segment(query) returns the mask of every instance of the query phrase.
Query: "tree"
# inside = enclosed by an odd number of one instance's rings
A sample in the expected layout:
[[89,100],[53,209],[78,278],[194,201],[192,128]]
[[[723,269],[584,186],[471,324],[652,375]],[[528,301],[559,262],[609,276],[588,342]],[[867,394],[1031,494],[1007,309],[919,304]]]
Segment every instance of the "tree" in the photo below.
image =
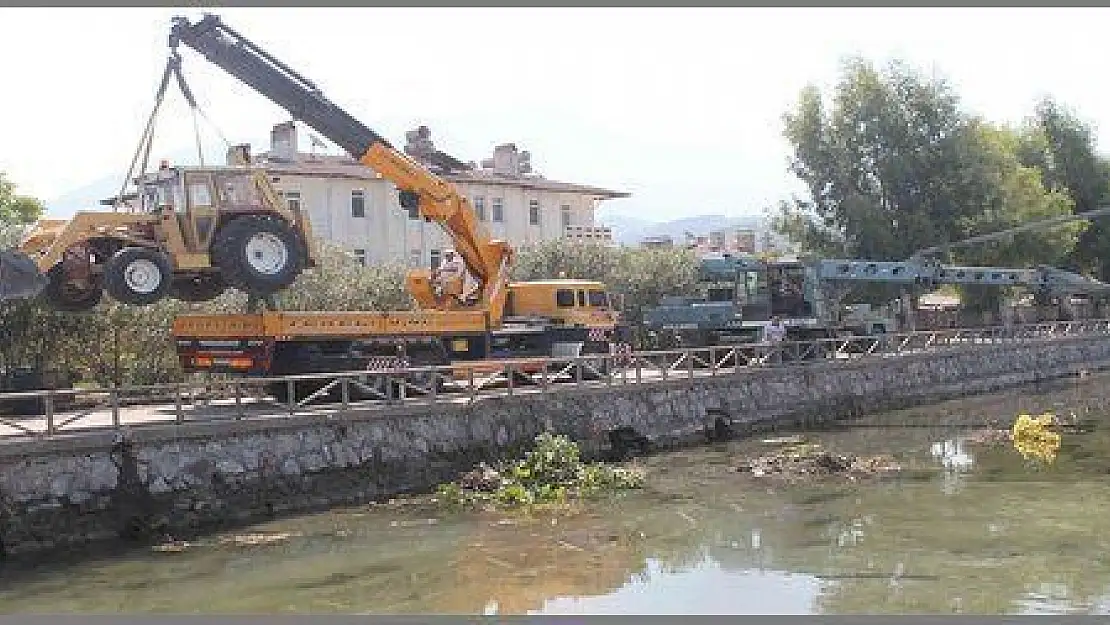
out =
[[623,296],[623,312],[630,323],[637,324],[642,318],[643,310],[659,303],[663,296],[693,294],[697,280],[697,255],[686,248],[615,248],[592,242],[572,242],[556,240],[525,247],[519,250],[513,277],[518,280],[537,280],[563,277],[603,281],[611,291]]
[[344,248],[319,240],[316,266],[303,272],[289,289],[279,295],[279,302],[282,308],[288,310],[327,310],[332,311],[355,310],[407,310],[413,308],[413,302],[405,287],[405,268],[396,264],[361,266]]
[[16,194],[16,185],[8,180],[4,173],[0,171],[0,245],[8,247],[14,244],[23,227],[33,223],[40,218],[45,209],[42,203],[35,198]]
[[831,97],[831,110],[816,86],[805,87],[794,110],[784,115],[785,135],[793,147],[791,170],[808,187],[809,197],[782,204],[775,226],[807,251],[881,260],[903,259],[922,247],[950,240],[958,234],[957,223],[963,208],[952,195],[951,181],[959,176],[956,156],[965,122],[952,89],[943,80],[927,80],[901,63],[893,62],[881,72],[865,60],[854,58],[844,63],[842,76]]
[[[14,366],[35,366],[42,367],[49,358],[57,353],[55,346],[64,329],[64,320],[44,308],[39,302],[32,300],[0,301],[0,369],[6,370]],[[16,186],[0,171],[0,247],[7,248],[16,244],[27,226],[39,219],[44,211],[43,203],[34,198],[16,194]]]
[[[1020,225],[1069,214],[1075,204],[1065,192],[1046,188],[1039,168],[1022,165],[1019,154],[1023,139],[1019,131],[974,120],[968,125],[960,160],[966,174],[965,182],[957,188],[964,200],[975,212],[960,219],[959,229],[965,237],[1002,231]],[[1073,251],[1084,224],[1077,222],[1039,231],[1028,231],[998,239],[958,248],[951,256],[962,264],[1005,267],[1026,267],[1034,264],[1063,265]],[[959,289],[965,308],[975,311],[995,311],[1001,298],[1011,294],[1009,288],[968,286]]]
[[[792,171],[807,187],[809,196],[780,204],[774,227],[811,253],[878,260],[903,260],[922,248],[956,241],[1023,223],[1066,213],[1072,209],[1071,198],[1044,185],[1040,170],[1021,161],[1022,135],[1011,129],[992,125],[962,112],[958,96],[944,79],[925,77],[897,60],[879,70],[863,59],[848,59],[831,97],[831,108],[814,85],[804,88],[795,109],[784,116],[785,135],[793,147]],[[1044,233],[1030,233],[975,248],[961,248],[946,259],[953,262],[987,262],[1023,266],[1040,263],[1060,263],[1072,250],[1079,227]],[[871,288],[866,299],[891,297],[894,289]]]
[[[1110,197],[1110,162],[1097,154],[1093,128],[1081,119],[1071,110],[1046,96],[1037,103],[1034,113],[1026,123],[1019,154],[1023,164],[1040,170],[1047,188],[1065,193],[1073,200],[1075,212],[1086,212],[1103,205]],[[1070,268],[1094,274],[1101,279],[1110,278],[1110,230],[1104,217],[1092,221],[1082,233],[1068,264]]]
[[13,182],[9,181],[4,173],[0,171],[0,248],[8,248],[17,244],[26,227],[40,218],[44,211],[44,206],[40,201],[32,197],[16,194],[16,186]]

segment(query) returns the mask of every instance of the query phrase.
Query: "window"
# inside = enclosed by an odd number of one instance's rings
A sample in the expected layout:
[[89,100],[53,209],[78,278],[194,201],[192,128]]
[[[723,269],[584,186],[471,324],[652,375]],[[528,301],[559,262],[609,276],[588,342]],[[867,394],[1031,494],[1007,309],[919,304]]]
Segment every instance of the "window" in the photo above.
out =
[[353,190],[351,193],[351,216],[354,218],[365,218],[365,192],[362,190]]
[[504,220],[502,198],[496,197],[492,199],[492,222],[503,222]]
[[441,254],[441,251],[438,249],[431,249],[430,252],[430,268],[434,269],[439,266]]
[[560,289],[556,291],[556,305],[560,308],[569,308],[574,306],[574,291],[567,289]]
[[530,225],[540,225],[540,207],[538,199],[532,199],[529,203],[529,221]]
[[608,298],[606,293],[601,290],[589,290],[589,304],[591,307],[602,308],[606,308],[608,305]]
[[569,205],[564,204],[560,206],[561,217],[561,221],[562,227],[566,228],[571,225],[571,210]]
[[189,191],[190,205],[197,206],[207,207],[212,206],[212,202],[207,181],[196,181],[189,184]]
[[485,199],[482,195],[474,198],[474,207],[477,217],[479,221],[486,221]]
[[708,300],[712,302],[724,302],[733,301],[735,298],[735,289],[731,287],[710,287],[708,290]]
[[353,249],[353,255],[357,263],[362,266],[366,266],[366,253],[365,249]]
[[421,250],[411,250],[410,253],[409,264],[410,268],[416,268],[420,266],[421,254]]
[[284,193],[284,195],[288,209],[294,212],[300,211],[301,207],[301,195],[299,191],[289,191]]
[[411,220],[419,220],[420,218],[418,205],[415,205],[407,209],[408,218]]
[[586,300],[585,291],[579,290],[577,293],[577,302],[579,307],[586,307]]

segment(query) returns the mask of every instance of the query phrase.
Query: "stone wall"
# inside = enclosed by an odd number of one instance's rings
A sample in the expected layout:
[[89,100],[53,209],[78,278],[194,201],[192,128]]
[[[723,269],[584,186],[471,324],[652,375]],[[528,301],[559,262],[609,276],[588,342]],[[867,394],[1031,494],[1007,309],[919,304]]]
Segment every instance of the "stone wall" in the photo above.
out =
[[0,447],[0,536],[7,554],[38,552],[125,537],[140,539],[191,535],[217,526],[428,489],[481,461],[516,452],[545,428],[570,435],[591,455],[610,449],[614,441],[639,441],[657,449],[704,440],[714,432],[742,434],[772,426],[797,425],[984,392],[1110,366],[1110,337],[1085,337],[1014,345],[949,349],[934,353],[753,370],[693,380],[674,379],[651,384],[557,391],[547,394],[484,399],[473,405],[406,406],[390,412],[350,410],[329,415],[266,421],[215,422],[145,427],[124,433],[107,432]]

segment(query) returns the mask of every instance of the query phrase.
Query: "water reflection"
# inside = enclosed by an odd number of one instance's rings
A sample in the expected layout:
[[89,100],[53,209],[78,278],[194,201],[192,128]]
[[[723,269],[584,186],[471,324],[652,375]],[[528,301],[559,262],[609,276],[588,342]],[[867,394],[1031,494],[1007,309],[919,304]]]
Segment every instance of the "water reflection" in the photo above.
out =
[[814,614],[824,582],[814,576],[763,570],[734,570],[723,567],[706,554],[700,561],[677,572],[669,571],[657,560],[649,559],[645,571],[617,590],[607,595],[588,597],[562,597],[545,601],[541,608],[529,613],[554,615],[577,614],[692,615],[724,615],[742,613],[785,615]]
[[92,612],[590,614],[1024,613],[1110,613],[1110,536],[1104,525],[1110,514],[1110,484],[1105,479],[1110,438],[1106,429],[1066,438],[1057,462],[1049,468],[1030,465],[1011,449],[972,449],[964,438],[960,414],[1011,420],[1015,413],[1091,401],[1110,379],[1092,376],[1082,396],[1074,390],[970,400],[874,418],[870,427],[822,433],[821,444],[849,453],[891,453],[909,470],[903,479],[879,483],[834,482],[786,487],[751,479],[732,470],[738,459],[761,448],[759,440],[661,455],[644,461],[651,479],[645,491],[560,517],[519,518],[496,515],[449,515],[433,509],[397,511],[353,509],[265,524],[249,531],[284,537],[267,544],[227,544],[215,538],[179,553],[141,551],[76,566],[5,572],[0,580],[0,612]]
[[953,495],[959,492],[963,484],[964,474],[970,472],[974,464],[974,458],[967,448],[965,440],[960,438],[955,438],[933,443],[930,449],[931,455],[938,460],[943,468],[941,489],[946,495]]

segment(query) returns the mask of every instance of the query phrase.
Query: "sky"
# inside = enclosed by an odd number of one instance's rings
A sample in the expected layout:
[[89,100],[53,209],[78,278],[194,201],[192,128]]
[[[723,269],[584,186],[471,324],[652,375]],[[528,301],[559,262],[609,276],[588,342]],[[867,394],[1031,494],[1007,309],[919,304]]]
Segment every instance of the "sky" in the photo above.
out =
[[[406,130],[427,124],[438,147],[466,161],[487,158],[497,143],[512,142],[532,153],[533,169],[550,178],[612,188],[633,194],[612,204],[614,212],[659,221],[697,214],[751,214],[801,189],[788,171],[789,146],[782,136],[782,117],[808,82],[831,88],[843,57],[859,54],[880,62],[896,57],[953,82],[967,109],[999,122],[1020,122],[1041,95],[1052,94],[1096,126],[1101,145],[1110,144],[1110,90],[1102,75],[1110,44],[1101,31],[1110,13],[1106,8],[611,8],[224,8],[217,10],[226,23],[319,85],[328,97],[399,146]],[[0,8],[0,56],[4,89],[0,101],[0,168],[21,192],[49,201],[106,176],[123,176],[135,150],[165,64],[171,16],[201,17],[200,8]],[[187,48],[183,51],[185,75],[216,129],[201,121],[205,151],[224,151],[218,130],[232,143],[250,142],[263,151],[271,125],[288,119],[286,112]],[[196,150],[191,115],[179,94],[171,90],[157,129],[153,158]]]

